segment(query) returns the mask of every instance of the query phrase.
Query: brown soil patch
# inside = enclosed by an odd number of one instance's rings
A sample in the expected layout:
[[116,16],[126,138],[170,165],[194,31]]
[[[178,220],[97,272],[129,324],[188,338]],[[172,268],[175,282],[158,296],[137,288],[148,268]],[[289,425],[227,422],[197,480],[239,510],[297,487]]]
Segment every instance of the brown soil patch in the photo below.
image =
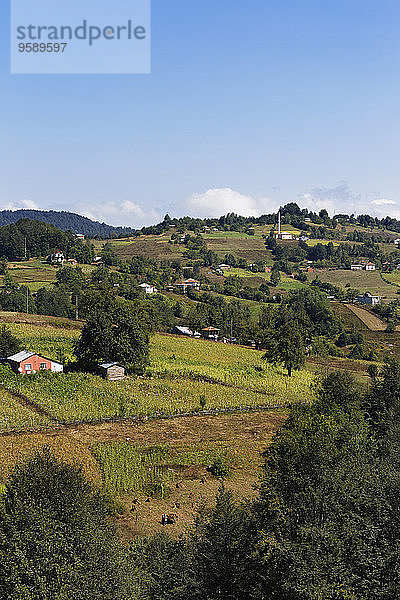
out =
[[46,446],[50,448],[59,459],[82,465],[84,473],[88,480],[92,481],[98,484],[101,482],[101,475],[99,466],[97,462],[90,452],[88,446],[72,437],[64,432],[56,437],[46,434],[36,434],[12,435],[1,438],[0,453],[0,481],[5,482],[10,474],[16,463],[26,460],[36,452],[40,451]]
[[353,305],[348,303],[347,308],[353,312],[370,330],[375,331],[385,331],[387,325],[383,321],[373,314],[367,310],[358,306]]

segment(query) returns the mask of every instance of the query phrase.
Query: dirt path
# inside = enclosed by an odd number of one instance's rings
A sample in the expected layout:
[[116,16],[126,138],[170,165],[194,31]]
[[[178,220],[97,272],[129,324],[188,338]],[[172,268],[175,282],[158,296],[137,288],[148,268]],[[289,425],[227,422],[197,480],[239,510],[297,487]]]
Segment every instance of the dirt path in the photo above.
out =
[[[177,444],[191,442],[240,439],[268,439],[286,417],[284,410],[261,410],[244,413],[227,413],[216,415],[208,415],[181,417],[166,419],[143,420],[96,424],[85,424],[74,426],[61,426],[47,430],[43,429],[40,434],[44,437],[53,438],[69,436],[74,439],[89,444],[96,442],[123,441],[128,440],[139,443],[172,443]],[[38,431],[22,431],[18,434],[11,432],[5,437],[33,437],[38,435]]]
[[357,306],[350,304],[346,304],[347,308],[353,312],[371,331],[385,331],[387,326],[385,322],[384,322],[376,316],[367,310]]
[[0,385],[0,388],[13,397],[18,403],[32,411],[40,416],[44,417],[50,421],[56,423],[56,418],[38,404],[22,394],[18,393],[19,392],[14,392]]

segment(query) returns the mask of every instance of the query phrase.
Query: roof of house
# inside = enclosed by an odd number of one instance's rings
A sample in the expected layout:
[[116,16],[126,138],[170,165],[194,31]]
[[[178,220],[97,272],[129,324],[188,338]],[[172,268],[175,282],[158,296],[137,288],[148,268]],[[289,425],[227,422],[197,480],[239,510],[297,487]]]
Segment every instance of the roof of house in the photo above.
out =
[[20,362],[29,358],[35,355],[35,353],[24,350],[13,355],[8,357],[8,361],[9,360],[16,362]]
[[175,326],[175,329],[184,334],[191,335],[193,335],[193,333],[188,327],[180,326]]
[[155,287],[151,285],[146,283],[141,283],[139,287],[150,288],[152,288]]
[[220,331],[220,329],[214,327],[208,326],[210,327],[203,328],[202,331]]
[[49,358],[37,353],[24,350],[19,352],[14,355],[7,357],[7,361],[8,360],[19,363],[32,357],[33,356],[37,356],[46,360],[62,365],[62,363],[58,361]]
[[117,362],[112,362],[108,363],[102,363],[100,366],[101,368],[108,369],[114,366],[122,366]]

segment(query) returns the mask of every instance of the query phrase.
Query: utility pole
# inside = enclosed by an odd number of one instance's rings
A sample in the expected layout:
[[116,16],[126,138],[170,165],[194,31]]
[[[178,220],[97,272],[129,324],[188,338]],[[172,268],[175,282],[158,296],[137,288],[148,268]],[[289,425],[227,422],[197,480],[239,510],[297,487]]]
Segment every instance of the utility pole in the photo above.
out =
[[29,314],[29,289],[27,285],[26,290],[26,314]]
[[76,293],[75,298],[75,319],[77,320],[79,319],[79,315],[78,300],[78,296]]
[[27,255],[27,239],[25,235],[24,242],[24,257],[26,261]]

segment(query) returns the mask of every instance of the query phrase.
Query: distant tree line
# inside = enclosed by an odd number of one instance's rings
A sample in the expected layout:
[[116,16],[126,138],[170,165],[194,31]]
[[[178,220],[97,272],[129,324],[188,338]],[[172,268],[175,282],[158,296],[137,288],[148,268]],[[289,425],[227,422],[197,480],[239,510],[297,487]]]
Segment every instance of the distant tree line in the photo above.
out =
[[134,235],[136,230],[128,227],[115,227],[95,221],[78,214],[66,211],[47,211],[28,209],[21,209],[13,211],[7,210],[0,211],[0,227],[15,223],[21,219],[27,219],[37,221],[51,225],[65,231],[70,231],[76,234],[79,233],[92,238],[107,238]]

